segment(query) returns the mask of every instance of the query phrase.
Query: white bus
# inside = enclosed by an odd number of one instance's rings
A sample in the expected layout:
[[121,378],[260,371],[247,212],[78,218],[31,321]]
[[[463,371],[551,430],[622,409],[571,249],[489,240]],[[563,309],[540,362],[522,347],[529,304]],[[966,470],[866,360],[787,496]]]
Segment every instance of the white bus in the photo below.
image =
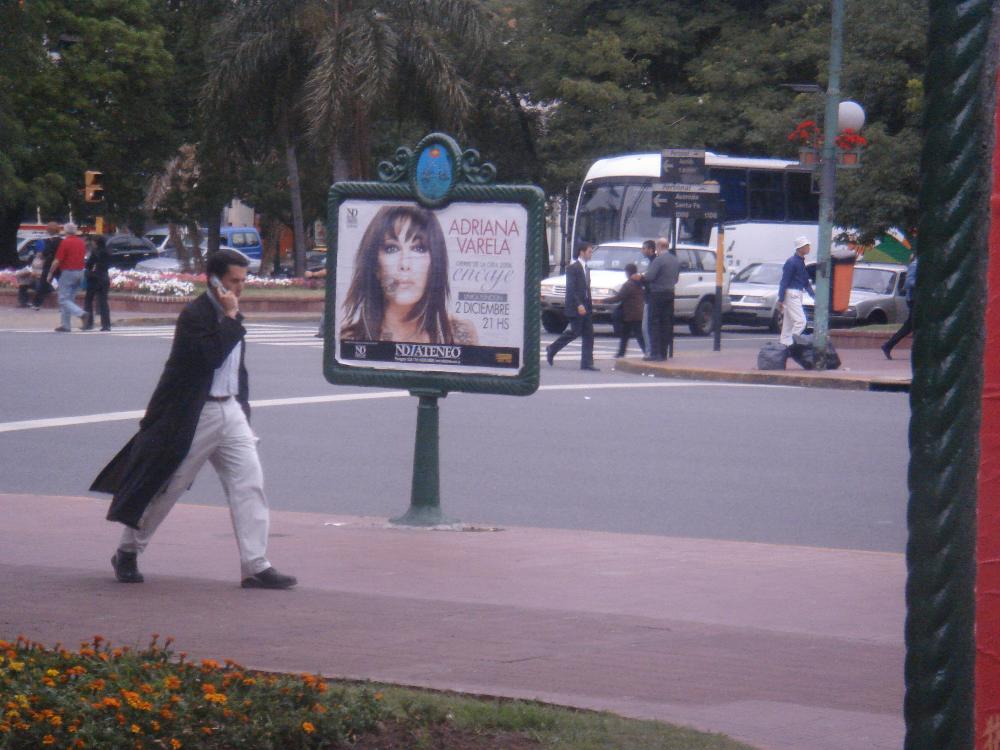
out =
[[[784,260],[792,254],[794,238],[800,235],[808,237],[815,252],[818,233],[818,195],[812,191],[812,175],[797,162],[776,159],[734,157],[705,152],[707,179],[717,181],[725,204],[725,263],[728,270],[734,273],[752,262]],[[644,153],[600,159],[591,166],[581,187],[573,227],[571,248],[582,242],[597,244],[618,241],[639,241],[671,236],[670,219],[652,216],[652,187],[661,181],[661,153]],[[717,223],[707,220],[678,220],[677,247],[717,249]]]

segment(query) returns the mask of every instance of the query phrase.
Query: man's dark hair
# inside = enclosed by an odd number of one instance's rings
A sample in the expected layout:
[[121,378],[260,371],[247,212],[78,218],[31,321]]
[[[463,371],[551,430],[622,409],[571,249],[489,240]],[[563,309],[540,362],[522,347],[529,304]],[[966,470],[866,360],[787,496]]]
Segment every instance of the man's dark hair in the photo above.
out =
[[642,248],[645,249],[655,250],[656,244],[654,240],[647,240],[642,243]]
[[637,264],[633,263],[627,263],[624,268],[626,275],[630,277],[638,272]]
[[578,259],[581,252],[589,248],[593,247],[592,243],[586,242],[579,242],[574,253],[574,259]]
[[242,254],[234,250],[228,249],[221,249],[209,256],[206,265],[206,275],[209,276],[215,275],[221,279],[227,273],[229,266],[233,265],[243,267],[249,266],[249,260]]

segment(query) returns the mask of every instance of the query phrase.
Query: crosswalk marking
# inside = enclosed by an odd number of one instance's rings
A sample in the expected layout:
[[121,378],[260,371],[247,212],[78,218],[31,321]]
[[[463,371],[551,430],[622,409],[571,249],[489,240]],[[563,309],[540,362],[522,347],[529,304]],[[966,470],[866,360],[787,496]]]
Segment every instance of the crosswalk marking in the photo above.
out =
[[[324,340],[315,336],[318,327],[312,324],[307,325],[256,323],[247,324],[246,342],[255,345],[323,349]],[[145,325],[141,326],[117,326],[109,332],[95,331],[74,331],[72,335],[124,338],[150,338],[168,340],[173,338],[175,329],[174,325]],[[598,337],[594,345],[594,360],[613,360],[618,346],[618,340]],[[556,355],[555,361],[568,361],[581,358],[581,344],[578,338],[569,344]],[[544,359],[546,346],[557,337],[543,333],[540,343],[540,355]],[[6,329],[4,333],[32,333],[49,335],[50,331]],[[635,355],[640,351],[633,340],[629,347],[629,353]]]

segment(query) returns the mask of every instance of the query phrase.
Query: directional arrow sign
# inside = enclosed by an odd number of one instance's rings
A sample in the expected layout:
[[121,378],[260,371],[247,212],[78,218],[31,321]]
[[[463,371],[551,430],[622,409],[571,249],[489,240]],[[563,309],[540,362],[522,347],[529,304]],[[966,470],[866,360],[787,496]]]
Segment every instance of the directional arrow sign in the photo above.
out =
[[681,219],[702,218],[713,220],[719,219],[719,203],[720,187],[716,182],[699,185],[658,184],[653,186],[651,214],[656,217],[673,217]]
[[703,183],[706,177],[705,158],[705,151],[693,149],[666,149],[662,151],[661,174],[664,182],[694,185]]

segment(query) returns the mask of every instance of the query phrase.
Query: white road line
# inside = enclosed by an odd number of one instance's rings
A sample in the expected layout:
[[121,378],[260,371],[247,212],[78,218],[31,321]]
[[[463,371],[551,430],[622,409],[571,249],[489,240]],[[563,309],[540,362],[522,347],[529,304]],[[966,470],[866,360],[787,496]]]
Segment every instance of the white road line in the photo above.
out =
[[[64,427],[118,421],[138,420],[144,415],[144,411],[123,411],[98,414],[17,421],[0,423],[0,433],[59,427]],[[567,384],[540,386],[539,391],[615,390],[624,389],[712,387],[743,388],[770,388],[783,387],[763,384],[671,381],[661,382]],[[359,393],[257,400],[251,402],[252,408],[260,408],[400,398],[410,396],[408,391],[381,391],[373,393]]]

